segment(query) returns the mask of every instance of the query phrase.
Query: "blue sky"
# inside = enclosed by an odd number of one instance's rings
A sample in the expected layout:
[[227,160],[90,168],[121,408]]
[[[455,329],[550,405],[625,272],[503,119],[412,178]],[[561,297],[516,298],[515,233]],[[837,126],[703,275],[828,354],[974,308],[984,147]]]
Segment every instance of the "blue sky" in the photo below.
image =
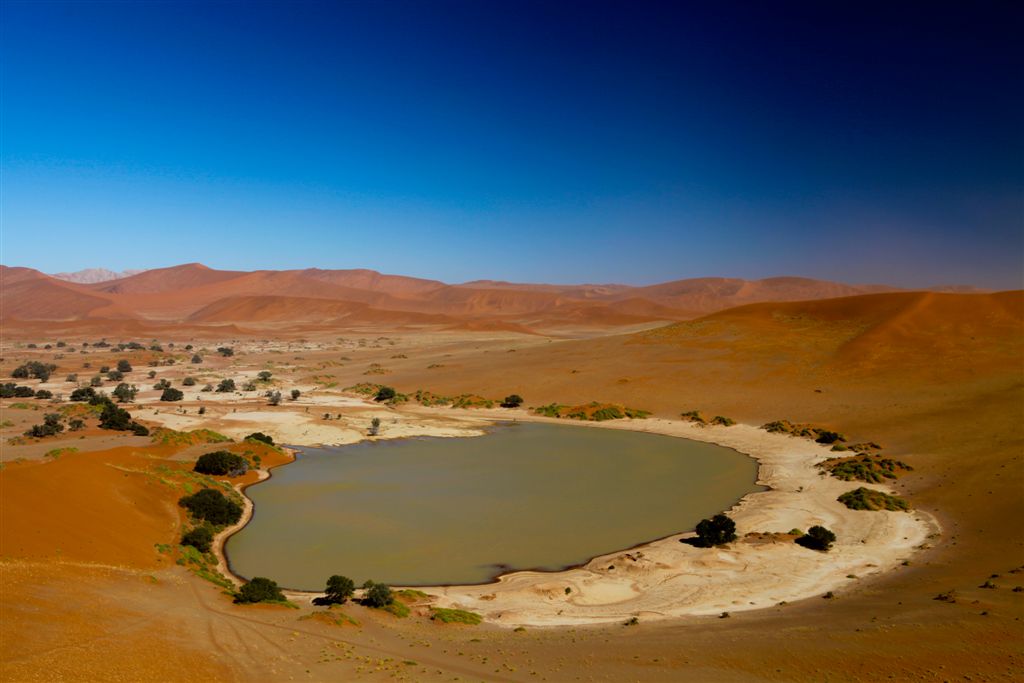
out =
[[1022,11],[1008,3],[892,7],[859,3],[532,3],[492,2],[261,3],[3,2],[0,26],[1,262],[50,272],[88,267],[145,268],[195,261],[222,268],[362,267],[452,281],[488,278],[525,281],[646,283],[696,276],[760,277],[787,274],[908,286],[962,283],[998,288],[1021,287],[1024,252],[1024,58],[1016,40],[1024,26]]

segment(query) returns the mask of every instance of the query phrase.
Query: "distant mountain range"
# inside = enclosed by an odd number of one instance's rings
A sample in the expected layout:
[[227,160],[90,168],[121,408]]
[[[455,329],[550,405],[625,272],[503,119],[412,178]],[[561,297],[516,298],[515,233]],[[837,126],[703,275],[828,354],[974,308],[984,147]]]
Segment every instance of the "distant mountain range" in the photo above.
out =
[[732,278],[695,278],[644,286],[609,284],[558,285],[515,283],[484,280],[452,285],[434,280],[383,274],[370,270],[293,270],[225,271],[194,263],[166,268],[118,273],[99,268],[50,276],[29,268],[0,266],[0,317],[8,321],[112,321],[187,325],[191,327],[230,326],[248,330],[264,328],[320,329],[362,326],[523,331],[622,327],[662,321],[683,321],[744,304],[825,299],[895,291],[899,288],[882,285],[855,285],[798,277],[779,277],[756,280]]

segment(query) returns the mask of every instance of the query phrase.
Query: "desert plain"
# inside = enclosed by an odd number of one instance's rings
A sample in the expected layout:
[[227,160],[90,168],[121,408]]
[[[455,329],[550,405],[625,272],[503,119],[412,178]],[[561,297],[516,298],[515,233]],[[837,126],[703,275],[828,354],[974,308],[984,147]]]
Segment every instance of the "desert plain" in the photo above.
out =
[[[48,378],[4,379],[53,396],[3,398],[0,486],[0,679],[14,681],[77,680],[443,680],[450,681],[1019,680],[1024,673],[1024,509],[1024,292],[912,291],[793,278],[685,280],[648,287],[527,285],[486,281],[454,285],[363,271],[219,271],[192,264],[97,282],[72,282],[24,268],[2,268],[2,375],[32,361],[56,366]],[[238,605],[227,595],[238,582],[217,542],[210,564],[194,563],[179,542],[189,520],[177,499],[201,482],[190,470],[200,454],[224,448],[260,462],[242,477],[216,477],[239,492],[292,461],[292,451],[244,439],[255,431],[296,446],[424,436],[476,438],[498,420],[576,423],[579,428],[647,431],[728,446],[757,460],[763,492],[750,494],[726,512],[736,521],[738,540],[714,549],[681,543],[693,530],[601,556],[561,572],[513,572],[477,586],[421,586],[401,596],[408,617],[351,603],[328,609],[313,604],[314,594],[285,590],[290,605]],[[898,477],[879,483],[840,480],[817,466],[829,458],[852,455],[808,439],[762,429],[778,419],[830,430],[909,466]],[[68,396],[95,375],[108,394],[118,383],[99,370],[129,361],[124,380],[140,390],[124,407],[150,434],[101,429],[93,411]],[[909,511],[852,511],[835,499],[861,485],[905,498]],[[585,408],[594,404],[644,413],[600,422],[544,416],[533,409],[553,404]],[[799,547],[790,531],[817,524],[833,529],[838,541],[827,554]],[[23,433],[53,411],[83,421],[82,429],[34,439]],[[477,626],[431,620],[435,608],[455,608],[481,616]],[[377,385],[393,387],[406,401],[374,401]],[[184,393],[179,401],[161,401],[160,379]],[[736,424],[701,424],[683,415],[725,416]],[[511,393],[524,397],[520,408],[498,406]],[[201,390],[234,379],[235,391]],[[267,391],[284,395],[272,406]]]

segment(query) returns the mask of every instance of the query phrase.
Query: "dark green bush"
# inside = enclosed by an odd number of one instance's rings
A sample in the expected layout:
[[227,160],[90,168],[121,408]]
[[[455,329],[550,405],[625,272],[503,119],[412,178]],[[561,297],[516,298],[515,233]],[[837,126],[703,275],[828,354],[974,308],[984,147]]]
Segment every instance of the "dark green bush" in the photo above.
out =
[[875,511],[879,510],[900,511],[908,511],[911,507],[905,499],[863,487],[851,491],[847,492],[839,496],[837,500],[851,509]]
[[55,412],[44,415],[44,423],[32,426],[25,434],[27,436],[39,438],[56,435],[64,430],[64,426],[61,421],[61,416]]
[[221,393],[226,393],[236,391],[236,386],[234,380],[229,378],[221,380],[216,389],[216,392]]
[[353,595],[355,587],[354,582],[348,577],[341,575],[333,575],[327,580],[325,592],[325,601],[329,604],[343,604]]
[[184,534],[182,538],[181,544],[192,546],[202,553],[206,553],[210,551],[214,535],[212,528],[205,524],[196,527]]
[[726,514],[719,514],[710,519],[703,519],[696,527],[697,539],[688,539],[692,545],[699,547],[709,547],[727,544],[736,539],[735,524]]
[[250,440],[262,442],[269,445],[274,445],[274,440],[272,437],[261,432],[255,432],[245,437],[246,440]]
[[381,386],[373,399],[378,402],[384,402],[395,398],[396,392],[394,388],[387,386]]
[[220,526],[234,524],[238,522],[242,514],[242,508],[237,504],[223,495],[219,490],[204,488],[195,494],[179,499],[179,505],[189,510],[196,519],[208,522],[215,526]]
[[160,400],[164,402],[171,402],[183,400],[184,396],[182,391],[178,389],[168,387],[163,389]]
[[395,600],[389,585],[381,584],[368,581],[363,585],[366,590],[365,596],[362,601],[366,606],[377,608],[382,608],[388,606]]
[[504,408],[516,408],[522,405],[523,401],[522,397],[516,394],[511,394],[513,395],[506,396],[504,400],[499,404]]
[[124,373],[131,372],[133,369],[129,361],[124,359],[118,361],[117,366],[117,371]]
[[228,451],[220,450],[200,455],[194,467],[194,471],[204,474],[238,476],[245,473],[248,468],[246,460],[240,456]]
[[814,550],[825,552],[829,550],[836,539],[835,533],[822,526],[816,525],[810,528],[807,533],[795,539],[796,543],[804,547]]
[[72,391],[68,400],[75,401],[81,401],[85,402],[90,401],[98,395],[93,387],[82,387]]
[[286,600],[276,582],[264,577],[255,577],[241,588],[235,598],[236,603],[279,602]]

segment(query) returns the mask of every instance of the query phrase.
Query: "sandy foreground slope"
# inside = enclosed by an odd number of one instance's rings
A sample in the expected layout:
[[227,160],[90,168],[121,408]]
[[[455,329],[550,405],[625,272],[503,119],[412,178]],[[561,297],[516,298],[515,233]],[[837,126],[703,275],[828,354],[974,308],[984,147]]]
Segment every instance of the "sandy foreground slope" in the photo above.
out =
[[[77,454],[40,459],[44,445],[5,446],[0,481],[0,663],[3,680],[643,680],[660,681],[804,680],[1019,680],[1024,669],[1024,591],[1024,537],[1020,524],[1024,473],[1021,303],[980,294],[976,298],[846,301],[821,309],[769,305],[649,333],[572,342],[498,334],[395,335],[362,346],[338,342],[336,334],[276,346],[240,340],[233,360],[210,357],[202,368],[158,367],[158,376],[178,380],[187,373],[243,377],[270,366],[282,388],[302,387],[303,397],[279,411],[253,396],[202,398],[211,424],[235,437],[254,426],[297,431],[313,442],[340,443],[359,436],[375,411],[333,393],[359,381],[387,382],[406,392],[425,387],[440,393],[523,394],[528,403],[614,401],[655,411],[650,427],[664,426],[765,456],[762,477],[780,482],[773,517],[759,517],[757,504],[735,510],[740,530],[784,531],[820,520],[871,542],[896,531],[891,523],[909,524],[892,551],[867,559],[842,536],[831,562],[849,563],[831,600],[818,594],[844,569],[817,566],[818,555],[790,544],[751,541],[748,548],[701,552],[667,538],[665,552],[692,564],[693,574],[671,580],[658,603],[681,614],[699,603],[708,615],[661,619],[641,614],[640,624],[511,628],[440,626],[419,615],[401,620],[356,606],[344,607],[361,625],[342,627],[307,618],[312,608],[240,607],[154,550],[153,543],[174,543],[182,523],[174,492],[143,472],[154,466],[186,467],[199,451],[156,452],[134,440],[124,450],[88,446],[105,435],[88,431]],[[830,507],[836,482],[813,475],[807,465],[828,453],[808,442],[784,437],[775,463],[771,444],[765,433],[743,426],[699,432],[674,418],[691,408],[734,417],[750,426],[782,417],[840,429],[853,441],[873,440],[916,469],[894,484],[919,513],[861,513]],[[582,618],[653,608],[633,588],[642,582],[615,577],[622,559],[611,573],[599,565],[575,570],[572,598],[526,573],[510,577],[508,617],[557,621],[556,604],[569,602]],[[436,430],[473,428],[483,414],[388,411],[387,430],[413,429],[417,420]],[[146,389],[137,418],[199,427],[194,395],[177,408],[152,405],[156,393]],[[771,575],[761,586],[748,585],[729,557],[762,558]],[[12,408],[4,401],[5,439],[37,421],[40,411]],[[489,609],[480,588],[431,592],[484,613]],[[724,604],[722,586],[702,592],[699,585],[722,570],[737,591]],[[6,347],[2,369],[44,352]],[[646,555],[632,572],[646,581],[664,570]],[[83,371],[84,356],[58,360],[62,372]],[[914,534],[932,534],[929,517],[937,519],[940,536],[925,541]],[[130,381],[144,385],[145,360]],[[779,592],[783,585],[800,586],[792,596]],[[952,590],[954,602],[933,599]],[[793,557],[810,558],[794,571]]]

